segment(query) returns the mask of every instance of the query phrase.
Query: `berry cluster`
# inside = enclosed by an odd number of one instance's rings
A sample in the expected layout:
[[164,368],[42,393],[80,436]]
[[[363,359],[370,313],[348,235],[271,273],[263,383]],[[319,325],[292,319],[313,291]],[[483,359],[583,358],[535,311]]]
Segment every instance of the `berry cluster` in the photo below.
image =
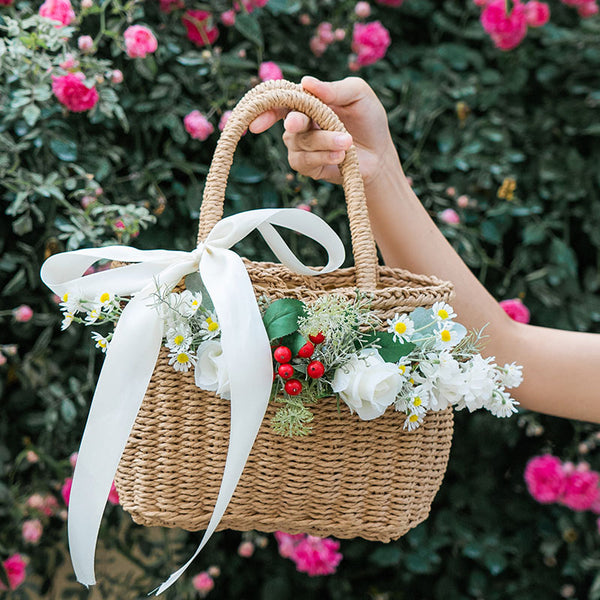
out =
[[[286,393],[292,396],[297,396],[302,392],[303,386],[301,381],[297,378],[293,377],[295,372],[299,369],[291,363],[293,354],[290,348],[281,344],[275,348],[273,354],[274,359],[277,364],[274,373],[274,379],[278,376],[282,378],[285,382],[284,387]],[[325,335],[321,332],[309,336],[309,340],[297,352],[296,358],[310,360],[306,366],[306,375],[313,380],[321,378],[325,372],[325,368],[322,362],[318,360],[311,360],[315,350],[315,346],[322,344],[325,340]]]

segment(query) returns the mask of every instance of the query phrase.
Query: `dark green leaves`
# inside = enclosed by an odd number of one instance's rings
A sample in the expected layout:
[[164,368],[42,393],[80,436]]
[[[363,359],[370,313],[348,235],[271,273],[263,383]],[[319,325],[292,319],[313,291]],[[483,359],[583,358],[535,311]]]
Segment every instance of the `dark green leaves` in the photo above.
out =
[[395,363],[402,357],[408,355],[415,347],[415,343],[402,343],[394,341],[394,335],[388,332],[374,332],[362,338],[362,346],[365,347],[377,346],[379,353],[385,362]]
[[300,300],[285,298],[274,301],[267,309],[263,317],[263,321],[270,340],[278,339],[296,332],[298,328],[298,317],[304,315],[305,309],[305,305]]

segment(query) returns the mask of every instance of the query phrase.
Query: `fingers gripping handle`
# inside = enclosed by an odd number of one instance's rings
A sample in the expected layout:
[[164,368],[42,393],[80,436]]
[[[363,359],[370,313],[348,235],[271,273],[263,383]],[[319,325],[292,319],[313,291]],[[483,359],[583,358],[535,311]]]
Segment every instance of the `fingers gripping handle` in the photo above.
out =
[[[233,110],[219,139],[207,177],[200,211],[198,241],[203,241],[211,230],[222,217],[226,186],[236,147],[244,131],[259,114],[274,108],[286,108],[305,113],[323,129],[346,132],[344,125],[329,107],[313,95],[303,90],[301,85],[282,80],[272,80],[260,84],[245,94]],[[356,283],[359,288],[365,290],[375,290],[377,285],[377,270],[378,262],[375,244],[369,220],[363,182],[360,173],[356,149],[353,145],[346,153],[346,157],[339,167],[341,172],[346,200],[357,279]]]

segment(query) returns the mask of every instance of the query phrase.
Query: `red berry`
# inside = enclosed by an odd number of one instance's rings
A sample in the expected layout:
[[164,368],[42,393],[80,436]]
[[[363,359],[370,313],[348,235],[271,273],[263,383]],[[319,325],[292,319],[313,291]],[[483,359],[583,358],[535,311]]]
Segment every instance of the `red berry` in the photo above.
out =
[[294,372],[294,369],[292,365],[287,363],[284,363],[279,366],[277,371],[280,376],[284,379],[288,379],[291,378]]
[[280,346],[275,349],[274,353],[274,357],[277,362],[281,364],[285,363],[289,363],[292,357],[292,352],[288,347],[284,346]]
[[307,367],[307,373],[311,378],[316,379],[320,378],[324,375],[325,371],[324,365],[319,360],[314,360],[309,363]]
[[314,351],[314,345],[310,342],[305,342],[307,343],[303,345],[298,352],[298,356],[303,358],[307,358],[311,357]]
[[300,381],[296,379],[289,379],[285,384],[284,388],[287,393],[294,396],[299,394],[302,389],[302,385]]
[[318,333],[313,335],[309,335],[309,340],[315,344],[320,344],[325,340],[325,336],[322,332],[318,332]]

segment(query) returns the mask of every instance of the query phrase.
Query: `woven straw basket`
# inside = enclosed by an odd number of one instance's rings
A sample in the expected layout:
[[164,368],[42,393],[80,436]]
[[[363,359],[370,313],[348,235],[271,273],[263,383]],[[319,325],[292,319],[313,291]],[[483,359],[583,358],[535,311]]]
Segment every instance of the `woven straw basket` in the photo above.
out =
[[[398,538],[427,517],[446,470],[453,429],[452,409],[427,413],[423,425],[413,432],[403,431],[404,415],[390,408],[381,418],[363,422],[342,403],[340,412],[335,398],[328,398],[311,408],[314,414],[312,434],[301,438],[282,437],[273,432],[269,422],[277,407],[270,405],[239,484],[218,529],[273,531],[387,541]],[[218,494],[228,446],[230,415],[229,402],[195,386],[193,374],[173,371],[163,349],[117,471],[116,484],[121,503],[137,523],[197,530],[206,528]],[[355,147],[351,147],[341,167],[356,266],[318,277],[300,277],[279,264],[245,261],[257,296],[298,298],[308,302],[324,294],[336,293],[354,299],[357,287],[374,295],[372,307],[383,321],[397,314],[451,299],[452,285],[432,277],[416,275],[404,270],[379,266],[369,221]],[[222,215],[225,190],[236,144],[251,121],[266,110],[283,106],[306,114],[326,130],[347,131],[333,111],[298,85],[282,80],[264,82],[246,94],[236,106],[219,140],[207,179],[201,209],[198,240],[202,242]]]

